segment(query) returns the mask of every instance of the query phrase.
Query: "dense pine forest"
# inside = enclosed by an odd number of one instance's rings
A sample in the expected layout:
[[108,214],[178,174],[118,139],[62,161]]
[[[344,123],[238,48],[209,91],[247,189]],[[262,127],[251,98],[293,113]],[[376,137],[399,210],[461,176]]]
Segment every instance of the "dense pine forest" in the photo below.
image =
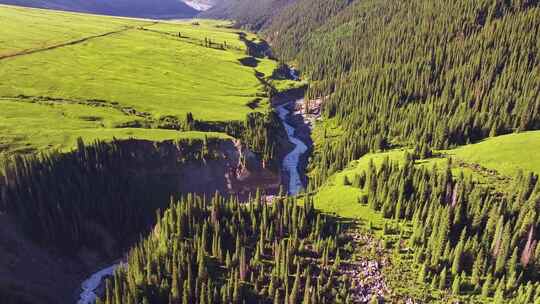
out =
[[492,297],[498,303],[504,303],[511,298],[516,303],[529,303],[540,297],[540,248],[537,243],[540,226],[539,217],[540,183],[536,174],[519,174],[508,192],[501,192],[480,184],[463,175],[453,176],[449,168],[437,168],[415,167],[413,157],[408,153],[402,166],[385,159],[378,168],[370,161],[368,169],[350,181],[352,186],[365,189],[367,194],[359,199],[359,203],[368,205],[371,209],[381,212],[383,217],[399,221],[404,220],[412,222],[412,232],[405,247],[411,248],[414,253],[412,260],[420,265],[417,280],[417,284],[429,284],[436,289],[451,289],[453,294],[469,293]]
[[[540,80],[539,76],[540,26],[539,1],[352,1],[348,0],[318,1],[298,0],[267,18],[261,29],[278,58],[299,68],[303,78],[310,80],[306,104],[322,101],[322,122],[316,125],[316,148],[310,163],[310,190],[316,191],[333,174],[367,153],[402,147],[412,148],[422,158],[432,157],[433,151],[474,143],[486,138],[517,132],[540,129]],[[377,169],[372,163],[367,172],[345,183],[368,192],[358,200],[390,220],[410,222],[413,226],[408,246],[414,251],[414,263],[420,265],[417,282],[438,289],[449,289],[455,294],[465,293],[494,298],[498,302],[530,303],[539,298],[538,292],[539,251],[537,246],[538,216],[538,176],[524,172],[513,178],[510,190],[506,191],[482,185],[469,176],[454,176],[443,168],[426,169],[413,166],[413,156],[402,166],[386,161]]]
[[271,21],[271,17],[286,9],[291,4],[295,2],[295,0],[259,0],[255,1],[245,0],[222,0],[217,2],[215,6],[206,11],[198,15],[205,18],[217,18],[234,20],[237,27],[243,27],[253,31],[257,31],[268,26]]
[[341,258],[350,253],[340,249],[347,241],[344,230],[335,220],[316,211],[308,197],[301,208],[294,199],[282,197],[269,205],[258,195],[249,202],[241,204],[235,199],[225,199],[217,195],[210,200],[190,195],[171,205],[160,217],[150,237],[136,245],[129,253],[126,265],[121,267],[107,285],[107,291],[101,303],[304,303],[335,303],[348,301],[348,279],[337,275]]

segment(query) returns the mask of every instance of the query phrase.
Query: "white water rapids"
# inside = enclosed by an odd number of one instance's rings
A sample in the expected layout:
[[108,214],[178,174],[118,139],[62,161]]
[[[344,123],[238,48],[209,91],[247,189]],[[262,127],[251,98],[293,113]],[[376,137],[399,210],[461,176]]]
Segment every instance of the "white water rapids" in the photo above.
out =
[[[299,166],[300,162],[300,158],[308,149],[307,145],[300,139],[295,136],[295,128],[288,123],[287,123],[286,119],[290,112],[286,107],[288,105],[286,104],[277,107],[278,114],[287,133],[288,138],[291,143],[295,145],[294,149],[285,156],[282,163],[284,170],[288,172],[289,178],[289,185],[288,189],[289,194],[294,195],[299,193],[303,189],[303,185],[300,177]],[[293,101],[293,107],[295,102]]]
[[95,292],[104,278],[107,276],[111,276],[120,264],[114,264],[95,273],[81,284],[82,291],[79,299],[76,304],[91,304],[95,303],[97,296]]

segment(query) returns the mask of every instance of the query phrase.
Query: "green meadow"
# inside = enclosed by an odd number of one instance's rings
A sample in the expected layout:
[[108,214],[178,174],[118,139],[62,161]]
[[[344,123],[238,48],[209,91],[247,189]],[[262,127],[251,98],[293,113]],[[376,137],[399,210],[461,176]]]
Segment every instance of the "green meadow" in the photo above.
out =
[[[191,131],[182,135],[179,131],[133,128],[142,118],[156,121],[167,116],[183,120],[191,112],[195,119],[203,121],[242,121],[251,111],[265,111],[268,105],[267,89],[262,79],[268,80],[277,66],[275,61],[265,58],[256,58],[257,65],[245,65],[240,61],[248,57],[247,48],[238,30],[231,29],[227,21],[197,20],[159,22],[32,9],[0,5],[0,106],[0,155],[51,150],[68,150],[74,147],[78,136],[88,141],[129,137],[159,140],[203,135]],[[245,32],[244,37],[254,43],[260,42],[255,35]],[[213,41],[209,46],[205,40]],[[223,137],[226,135],[208,134]]]
[[508,176],[514,176],[519,170],[535,172],[536,174],[540,174],[540,131],[530,131],[526,132],[506,135],[491,138],[475,144],[463,146],[457,149],[444,151],[446,155],[460,159],[470,163],[475,163],[487,168],[496,170],[501,174]]
[[0,99],[0,131],[0,158],[15,154],[25,154],[48,150],[53,151],[68,152],[76,146],[78,137],[89,143],[98,140],[126,139],[131,138],[158,141],[186,139],[202,139],[206,136],[210,138],[229,138],[225,134],[209,132],[180,132],[173,130],[130,128],[115,128],[116,125],[129,122],[132,118],[116,110],[105,107],[94,107],[90,110],[87,105],[54,103],[47,105],[14,100]]
[[[470,175],[480,183],[490,183],[490,186],[497,187],[494,180],[484,174],[475,170],[468,166],[458,165],[458,161],[471,165],[478,165],[488,170],[495,170],[498,175],[511,178],[520,171],[540,174],[540,131],[530,131],[526,132],[506,135],[490,138],[480,142],[450,150],[436,151],[436,157],[416,161],[417,166],[425,166],[429,168],[436,166],[440,169],[446,168],[450,158],[452,163],[451,169],[454,176],[462,173],[466,176]],[[406,150],[401,149],[385,152],[368,154],[357,160],[351,162],[347,168],[331,176],[323,187],[319,189],[315,196],[316,206],[324,211],[334,213],[340,216],[350,218],[358,218],[372,222],[378,226],[384,222],[381,215],[373,211],[367,206],[358,203],[358,197],[364,194],[363,190],[344,184],[345,176],[350,182],[355,175],[367,170],[370,159],[378,167],[387,156],[392,162],[403,162]]]
[[54,11],[49,11],[11,6],[0,5],[0,57],[11,54],[15,54],[21,51],[39,49],[87,37],[114,31],[120,30],[128,26],[135,26],[141,24],[146,24],[149,22],[136,20],[108,18],[83,14]]
[[[152,30],[173,35],[181,34],[182,39],[186,42],[192,42],[200,45],[206,38],[217,44],[227,44],[227,47],[245,51],[247,46],[239,38],[240,30],[231,28],[229,23],[225,21],[196,19],[178,22],[159,23],[147,28]],[[254,34],[245,33],[248,39],[255,41],[258,39]]]

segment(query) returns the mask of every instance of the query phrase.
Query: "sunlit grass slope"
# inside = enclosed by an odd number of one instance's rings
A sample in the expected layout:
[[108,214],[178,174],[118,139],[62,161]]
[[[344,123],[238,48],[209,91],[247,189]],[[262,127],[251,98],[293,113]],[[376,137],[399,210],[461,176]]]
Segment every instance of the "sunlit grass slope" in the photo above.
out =
[[325,212],[334,213],[339,216],[349,218],[361,219],[372,222],[376,226],[380,226],[383,221],[382,216],[371,209],[367,206],[359,203],[358,198],[363,194],[365,194],[363,190],[355,187],[344,185],[343,181],[346,175],[351,181],[354,175],[367,169],[371,159],[377,167],[387,157],[393,161],[401,161],[404,155],[404,151],[398,150],[388,152],[371,154],[367,155],[356,161],[353,161],[348,168],[333,175],[328,180],[318,191],[315,196],[315,206],[319,209]]
[[[0,97],[23,95],[85,100],[95,98],[119,103],[153,115],[157,118],[163,116],[176,116],[184,119],[186,112],[192,112],[197,119],[215,121],[242,120],[251,109],[246,105],[264,92],[264,87],[256,77],[254,67],[243,66],[238,60],[247,57],[238,34],[226,29],[213,27],[209,24],[195,25],[190,22],[179,24],[174,23],[150,25],[147,21],[144,26],[129,28],[121,32],[50,50],[2,60],[0,67]],[[6,20],[0,19],[0,36],[9,41],[18,40],[20,35],[30,37],[26,43],[35,45],[48,44],[52,40],[69,39],[65,33],[54,34],[59,25],[68,33],[93,30],[92,35],[97,31],[106,32],[123,26],[117,18],[82,16],[83,30],[78,29],[79,23],[76,19],[66,24],[62,14],[39,11],[48,17],[41,20],[40,26],[27,28],[25,19],[34,17],[24,15]],[[205,36],[236,47],[223,50],[216,47],[206,47],[192,40],[204,40]],[[173,33],[181,32],[185,39],[152,31],[154,29]],[[2,7],[1,11],[15,14],[12,8]],[[0,52],[12,51],[13,47],[5,50],[0,45]],[[133,25],[133,20],[125,20],[126,25]],[[51,26],[52,33],[42,35]]]
[[52,104],[48,105],[0,99],[0,142],[0,158],[15,154],[25,154],[40,151],[57,151],[66,152],[71,150],[75,147],[79,137],[88,143],[97,140],[127,139],[132,138],[157,141],[185,139],[203,139],[205,136],[209,138],[229,138],[225,134],[205,132],[180,132],[172,130],[132,128],[115,128],[115,125],[130,121],[130,117],[114,109],[103,107],[96,107],[89,110],[88,106],[75,104]]
[[[188,41],[190,40],[199,43],[204,42],[205,38],[217,43],[227,43],[227,46],[241,50],[246,50],[246,44],[239,39],[239,30],[237,29],[230,28],[231,24],[225,21],[215,20],[204,20],[195,19],[188,21],[183,21],[172,23],[160,23],[152,26],[152,30],[158,31],[175,35],[180,34]],[[249,34],[245,34],[250,39],[257,39],[255,35]]]
[[139,111],[148,112],[157,117],[168,115],[184,118],[186,112],[192,112],[197,119],[208,120],[242,120],[251,109],[246,104],[253,100],[264,88],[255,76],[252,68],[242,66],[238,61],[242,54],[212,49],[180,42],[174,38],[148,32],[133,30],[124,32],[102,39],[91,40],[85,43],[6,60],[0,66],[0,77],[7,80],[0,83],[0,93],[4,96],[25,95],[84,100],[94,98],[110,101],[133,107]]
[[[196,133],[181,134],[176,131],[126,128],[142,118],[155,121],[168,115],[183,120],[189,112],[200,121],[242,121],[251,111],[262,111],[268,103],[265,86],[256,75],[270,76],[278,63],[269,59],[257,59],[260,65],[250,67],[239,61],[247,57],[246,46],[237,30],[230,29],[227,22],[194,20],[164,23],[151,21],[60,12],[0,5],[0,156],[21,152],[71,149],[79,136],[86,140],[134,137],[159,140],[203,135]],[[257,42],[256,35],[245,33],[246,39]],[[249,106],[256,98],[259,107],[254,109]],[[128,109],[139,114],[130,115],[121,109]],[[215,44],[205,45],[205,38],[210,40]]]
[[[478,172],[468,166],[459,166],[456,161],[461,161],[466,164],[477,165],[489,170],[495,170],[499,175],[511,178],[520,170],[540,174],[540,130],[507,135],[491,138],[481,142],[461,147],[456,149],[440,151],[440,156],[424,160],[417,161],[417,165],[431,168],[435,165],[440,169],[446,168],[449,158],[453,158],[452,173],[455,175],[459,174],[470,175],[481,183],[491,183],[490,187],[498,187],[482,172]],[[372,210],[367,206],[358,203],[358,198],[363,194],[363,190],[343,184],[346,175],[351,182],[355,174],[359,174],[367,169],[371,159],[378,167],[387,156],[391,161],[403,162],[406,150],[394,150],[388,152],[368,154],[358,160],[351,162],[347,168],[331,176],[315,195],[316,207],[328,212],[332,212],[344,217],[359,218],[371,221],[376,224],[383,221],[382,216]]]
[[83,14],[54,11],[49,11],[11,6],[6,6],[0,5],[0,57],[4,55],[13,54],[25,50],[38,49],[91,36],[122,29],[128,26],[132,26],[149,23],[145,21],[124,19],[105,18],[97,16]]
[[540,174],[540,131],[531,131],[527,132],[512,134],[491,138],[476,144],[468,145],[452,150],[444,151],[447,155],[458,158],[470,163],[476,163],[484,167],[495,170],[502,174],[509,176],[514,176],[519,170],[530,171]]

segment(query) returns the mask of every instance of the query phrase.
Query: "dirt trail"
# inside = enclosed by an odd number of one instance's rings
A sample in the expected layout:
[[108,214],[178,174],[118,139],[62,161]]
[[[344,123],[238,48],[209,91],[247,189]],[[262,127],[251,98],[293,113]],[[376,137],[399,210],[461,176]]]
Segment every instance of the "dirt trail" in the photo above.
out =
[[[52,50],[63,47],[70,46],[78,44],[94,39],[101,38],[112,35],[124,32],[128,30],[134,29],[139,26],[125,26],[121,28],[121,29],[104,33],[99,34],[85,37],[78,39],[64,42],[56,44],[41,48],[35,49],[22,50],[22,51],[10,54],[0,55],[0,60],[28,55],[46,51]],[[150,25],[156,24],[158,22],[154,22],[154,23]],[[144,26],[149,26],[148,24]]]

